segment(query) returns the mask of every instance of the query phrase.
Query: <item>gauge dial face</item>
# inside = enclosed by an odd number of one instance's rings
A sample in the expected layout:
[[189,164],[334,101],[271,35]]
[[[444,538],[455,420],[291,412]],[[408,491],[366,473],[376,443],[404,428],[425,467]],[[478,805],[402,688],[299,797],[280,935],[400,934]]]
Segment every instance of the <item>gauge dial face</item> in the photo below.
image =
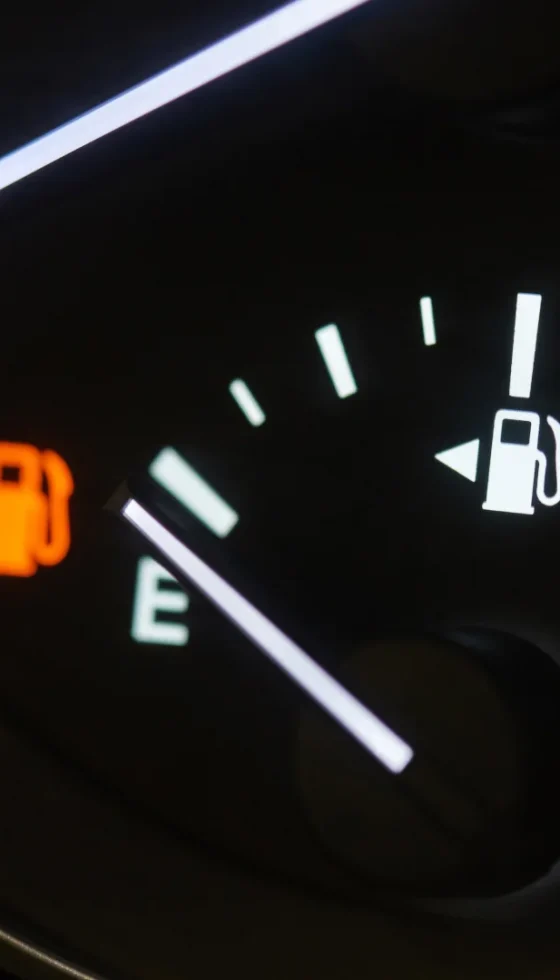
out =
[[[248,149],[224,167],[179,166],[182,151],[167,133],[164,159],[146,156],[131,178],[132,150],[124,148],[107,173],[73,163],[89,190],[67,199],[68,161],[59,164],[63,185],[44,175],[9,197],[1,279],[6,365],[1,389],[0,590],[4,603],[5,716],[175,833],[238,864],[342,897],[376,898],[380,888],[408,897],[496,897],[542,878],[556,860],[556,804],[545,772],[558,747],[555,716],[560,635],[555,570],[559,514],[560,420],[556,208],[496,187],[503,163],[500,148],[431,149],[430,168],[410,168],[421,134],[410,129],[381,144],[360,118],[291,138]],[[356,703],[344,720],[210,601],[197,582],[115,511],[132,498],[294,644]],[[393,768],[356,738],[354,707],[386,727],[406,752]],[[465,178],[484,169],[489,176],[483,195],[464,191]],[[521,159],[516,177],[530,183],[533,162]],[[523,696],[538,690],[538,711]]]

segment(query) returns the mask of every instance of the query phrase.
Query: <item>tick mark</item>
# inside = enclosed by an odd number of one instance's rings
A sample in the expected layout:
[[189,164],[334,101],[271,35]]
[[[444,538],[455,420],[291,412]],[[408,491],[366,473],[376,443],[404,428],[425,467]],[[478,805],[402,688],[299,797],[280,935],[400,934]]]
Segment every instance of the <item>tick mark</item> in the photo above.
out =
[[321,328],[314,333],[326,366],[337,394],[341,398],[345,398],[356,393],[358,389],[338,327],[334,323]]

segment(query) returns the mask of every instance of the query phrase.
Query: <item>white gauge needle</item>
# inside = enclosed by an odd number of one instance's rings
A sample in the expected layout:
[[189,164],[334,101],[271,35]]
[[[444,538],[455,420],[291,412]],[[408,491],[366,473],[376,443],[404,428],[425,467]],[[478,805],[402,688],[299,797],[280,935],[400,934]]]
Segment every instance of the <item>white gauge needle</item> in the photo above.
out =
[[195,54],[16,150],[0,159],[0,190],[114,131],[219,78],[364,4],[370,0],[293,0],[288,4]]
[[408,766],[414,754],[410,746],[380,720],[246,599],[180,541],[136,501],[130,499],[121,510],[123,517],[139,530],[177,568],[242,632],[335,719],[388,769],[399,774]]

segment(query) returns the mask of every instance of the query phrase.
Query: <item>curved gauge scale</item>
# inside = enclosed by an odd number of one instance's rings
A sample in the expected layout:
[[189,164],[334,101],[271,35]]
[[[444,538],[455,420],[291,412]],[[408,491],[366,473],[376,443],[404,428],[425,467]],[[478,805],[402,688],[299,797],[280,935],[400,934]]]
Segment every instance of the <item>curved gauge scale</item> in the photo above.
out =
[[[483,957],[492,976],[550,977],[557,910],[558,810],[554,781],[558,744],[560,622],[556,587],[560,438],[557,160],[475,140],[395,98],[380,117],[362,106],[258,139],[254,95],[259,77],[272,93],[278,78],[255,64],[238,83],[240,137],[231,118],[224,143],[206,132],[196,153],[178,105],[114,136],[107,158],[97,146],[7,189],[1,247],[3,374],[0,389],[0,593],[2,600],[2,804],[0,811],[4,963],[22,977],[47,968],[55,975],[170,977],[189,972],[211,977],[238,966],[249,976],[447,976],[470,980]],[[165,535],[151,540],[122,513],[132,499]],[[226,124],[210,95],[193,102],[194,132],[211,109]]]

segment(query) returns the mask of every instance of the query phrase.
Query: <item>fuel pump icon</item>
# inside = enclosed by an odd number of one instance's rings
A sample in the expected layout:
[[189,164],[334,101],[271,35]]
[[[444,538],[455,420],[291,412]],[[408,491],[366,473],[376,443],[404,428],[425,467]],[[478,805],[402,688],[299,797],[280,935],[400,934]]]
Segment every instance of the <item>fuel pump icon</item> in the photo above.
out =
[[[547,464],[546,456],[538,447],[540,431],[540,416],[535,412],[508,410],[501,410],[495,415],[486,500],[482,508],[488,510],[530,515],[534,513],[533,499],[535,488],[538,501],[546,506],[554,506],[560,502],[560,423],[549,415],[547,421],[554,435],[556,449],[555,464],[556,492],[550,496],[545,491]],[[508,440],[506,426],[514,423],[516,440]]]
[[28,577],[36,573],[38,565],[57,565],[66,555],[70,546],[69,500],[74,488],[71,472],[63,459],[56,453],[49,450],[42,452],[32,445],[3,442],[0,446],[0,575]]

